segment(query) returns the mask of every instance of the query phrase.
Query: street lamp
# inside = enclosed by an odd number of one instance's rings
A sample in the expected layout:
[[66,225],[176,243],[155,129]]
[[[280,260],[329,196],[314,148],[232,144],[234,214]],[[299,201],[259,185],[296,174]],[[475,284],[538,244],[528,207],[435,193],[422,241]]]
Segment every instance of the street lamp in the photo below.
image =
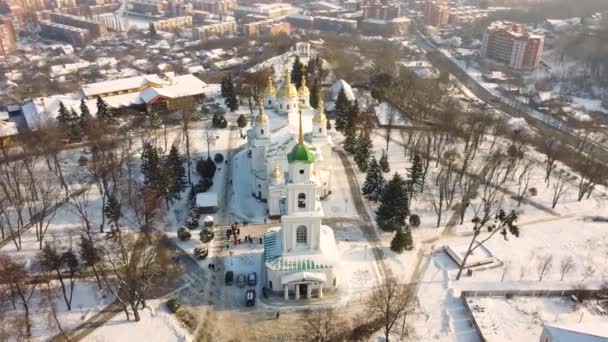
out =
[[233,252],[231,251],[229,252],[230,258],[230,264],[232,267],[233,263],[233,258],[232,260]]

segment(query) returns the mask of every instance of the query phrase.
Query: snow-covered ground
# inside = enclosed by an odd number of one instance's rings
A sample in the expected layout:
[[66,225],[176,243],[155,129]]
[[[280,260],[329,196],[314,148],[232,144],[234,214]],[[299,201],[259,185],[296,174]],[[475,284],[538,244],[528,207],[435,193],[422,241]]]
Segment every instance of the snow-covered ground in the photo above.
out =
[[608,317],[595,314],[588,310],[586,306],[594,306],[593,302],[586,302],[582,304],[577,304],[567,297],[514,297],[510,299],[503,297],[469,297],[467,301],[481,332],[488,342],[499,341],[538,341],[542,332],[542,324],[546,322],[568,324],[585,324],[608,327]]
[[147,302],[148,308],[144,309],[140,311],[141,319],[139,322],[127,321],[124,315],[117,315],[107,323],[98,328],[90,335],[85,339],[88,341],[100,342],[123,341],[192,341],[191,335],[182,327],[177,322],[174,317],[169,311],[164,301],[160,300],[152,300]]

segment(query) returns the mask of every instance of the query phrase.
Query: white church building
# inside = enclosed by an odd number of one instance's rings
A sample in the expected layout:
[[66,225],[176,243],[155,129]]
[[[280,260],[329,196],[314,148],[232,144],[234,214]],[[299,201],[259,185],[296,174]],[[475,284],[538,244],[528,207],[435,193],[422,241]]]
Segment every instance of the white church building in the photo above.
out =
[[304,141],[300,121],[300,131],[298,141],[288,155],[288,172],[285,181],[279,169],[273,175],[273,186],[282,186],[286,201],[286,209],[281,218],[281,226],[272,228],[266,232],[264,240],[264,286],[274,292],[281,292],[286,300],[292,297],[296,299],[317,297],[322,299],[324,289],[335,289],[339,282],[337,273],[339,260],[333,229],[320,223],[324,215],[320,200],[318,182],[315,165],[315,157]]
[[[264,98],[264,105],[259,104],[257,115],[253,121],[254,125],[247,132],[250,161],[250,179],[251,195],[267,204],[269,218],[278,218],[286,212],[286,185],[285,174],[288,170],[288,153],[296,144],[297,135],[294,131],[297,126],[296,119],[303,112],[312,117],[312,131],[305,136],[307,147],[316,160],[312,171],[314,175],[318,194],[322,199],[330,194],[331,179],[329,169],[323,156],[329,151],[330,146],[327,135],[327,119],[324,112],[322,100],[317,110],[310,107],[309,100],[310,92],[304,80],[298,91],[291,82],[290,74],[287,70],[284,75],[283,84],[276,92],[271,78],[269,79]],[[266,114],[266,110],[273,111],[281,117],[287,117],[287,131],[271,133],[271,126],[270,117]]]

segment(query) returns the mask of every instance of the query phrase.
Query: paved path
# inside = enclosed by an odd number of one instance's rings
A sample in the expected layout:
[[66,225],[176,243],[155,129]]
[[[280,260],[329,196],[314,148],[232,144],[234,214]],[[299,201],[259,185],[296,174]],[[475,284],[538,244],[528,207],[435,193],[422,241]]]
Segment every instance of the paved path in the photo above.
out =
[[392,275],[391,269],[385,265],[382,249],[379,238],[372,222],[372,220],[363,202],[360,188],[353,165],[350,161],[345,151],[340,148],[335,149],[343,165],[350,189],[353,203],[361,219],[361,223],[359,226],[365,238],[371,245],[371,249],[377,264],[383,276],[388,277]]

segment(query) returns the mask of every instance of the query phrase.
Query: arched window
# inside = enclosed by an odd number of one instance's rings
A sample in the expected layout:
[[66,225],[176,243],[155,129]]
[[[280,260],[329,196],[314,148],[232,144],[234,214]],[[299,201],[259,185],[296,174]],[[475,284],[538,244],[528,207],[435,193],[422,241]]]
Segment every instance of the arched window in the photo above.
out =
[[322,133],[322,128],[319,128],[318,132],[319,130],[319,133]]
[[290,105],[288,103],[287,105],[287,110],[291,109],[290,108]]
[[262,135],[264,134],[264,130],[262,128],[261,131],[260,131]]
[[272,100],[268,100],[268,104],[271,105],[272,105]]
[[300,193],[298,196],[298,208],[306,208],[306,195],[304,193]]
[[303,225],[299,226],[298,226],[296,230],[296,244],[307,244],[307,227]]

